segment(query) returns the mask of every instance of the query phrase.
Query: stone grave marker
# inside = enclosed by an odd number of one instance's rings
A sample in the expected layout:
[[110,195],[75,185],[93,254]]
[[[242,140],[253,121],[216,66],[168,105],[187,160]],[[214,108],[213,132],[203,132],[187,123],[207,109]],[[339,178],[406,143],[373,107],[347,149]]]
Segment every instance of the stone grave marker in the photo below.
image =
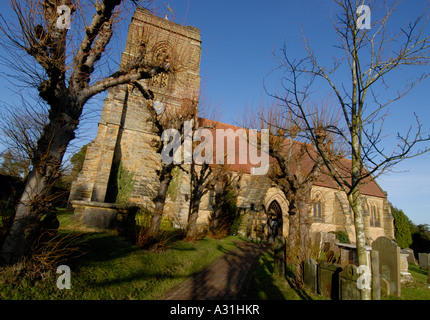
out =
[[430,254],[427,254],[428,261],[427,262],[427,266],[428,276],[427,283],[429,284],[428,288],[430,289]]
[[400,277],[400,249],[395,242],[388,238],[384,237],[380,237],[372,243],[372,249],[379,252],[379,267],[381,282],[381,291],[385,291],[383,289],[385,284],[382,283],[384,278],[389,285],[389,290],[391,295],[400,296],[401,292]]
[[428,258],[430,255],[430,254],[424,253],[420,253],[418,254],[419,258],[419,265],[421,269],[427,270],[428,266]]
[[380,300],[381,294],[381,286],[379,270],[379,252],[372,249],[370,253],[371,257],[371,262],[372,282],[372,299],[375,300]]
[[412,275],[410,273],[408,267],[408,259],[409,253],[400,253],[400,267],[401,283],[403,283],[413,281]]
[[339,286],[339,273],[343,270],[338,265],[334,264],[330,264],[325,261],[320,261],[318,269],[318,293],[325,296],[330,298],[333,300],[338,300],[339,296],[338,292]]
[[417,262],[414,255],[414,251],[412,249],[408,248],[409,249],[402,249],[400,250],[402,254],[403,253],[408,254],[407,258],[408,262],[408,263],[417,265]]
[[361,300],[361,295],[357,285],[357,280],[359,276],[357,272],[357,266],[349,264],[339,274],[339,300]]
[[313,292],[317,292],[318,284],[317,274],[318,270],[318,265],[316,261],[313,259],[309,258],[305,260],[304,265],[304,275],[303,273],[304,278],[304,282],[312,291]]

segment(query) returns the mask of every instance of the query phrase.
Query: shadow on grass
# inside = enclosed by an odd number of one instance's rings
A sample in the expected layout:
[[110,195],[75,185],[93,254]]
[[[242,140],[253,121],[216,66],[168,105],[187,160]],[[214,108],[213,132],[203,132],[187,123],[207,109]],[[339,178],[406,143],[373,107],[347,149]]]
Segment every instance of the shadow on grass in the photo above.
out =
[[274,275],[274,259],[273,252],[271,251],[260,257],[256,265],[251,278],[246,299],[259,300],[315,300],[316,297],[309,294],[304,289],[296,288],[292,280],[294,275],[288,268],[285,277]]
[[427,276],[428,274],[428,272],[426,270],[422,269],[417,265],[409,265],[409,269],[417,273]]
[[231,240],[222,243],[209,239],[201,239],[195,242],[180,241],[176,239],[166,246],[167,250],[152,252],[139,247],[121,239],[114,235],[93,233],[87,235],[83,247],[89,249],[88,253],[77,260],[76,268],[71,268],[77,271],[83,267],[83,277],[80,282],[80,287],[91,287],[91,295],[97,297],[103,297],[110,292],[116,297],[128,296],[139,299],[154,298],[159,298],[168,290],[182,281],[195,275],[214,259],[228,252],[234,245]]
[[79,248],[85,253],[77,262],[81,264],[88,264],[94,262],[103,262],[114,259],[123,257],[129,254],[134,251],[138,250],[138,247],[132,245],[128,242],[119,238],[118,236],[104,233],[88,233],[84,238]]
[[272,274],[273,274],[273,262],[272,258],[270,254],[266,254],[261,256],[256,265],[252,275],[250,281],[247,294],[245,299],[254,300],[286,300],[284,295],[275,284]]

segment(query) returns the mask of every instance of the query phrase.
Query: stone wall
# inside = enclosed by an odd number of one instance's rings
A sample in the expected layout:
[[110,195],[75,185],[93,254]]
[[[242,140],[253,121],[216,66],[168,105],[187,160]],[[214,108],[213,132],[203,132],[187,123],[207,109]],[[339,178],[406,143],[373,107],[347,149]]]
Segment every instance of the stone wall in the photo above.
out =
[[[288,238],[288,202],[280,189],[272,185],[270,181],[265,177],[244,174],[241,185],[241,190],[237,198],[238,207],[243,208],[242,212],[244,216],[242,222],[244,225],[241,229],[244,236],[256,237],[260,231],[267,232],[267,217],[266,212],[272,201],[277,201],[282,209],[283,221],[283,236]],[[322,194],[323,204],[323,217],[322,221],[313,221],[311,228],[311,233],[338,231],[345,231],[349,236],[350,242],[355,243],[355,228],[353,222],[353,213],[349,212],[349,207],[346,196],[340,191],[336,189],[318,186],[312,186],[312,194],[318,193]],[[385,236],[394,240],[394,235],[393,220],[390,212],[383,210],[385,203],[388,203],[387,199],[369,196],[362,197],[366,203],[376,203],[381,210],[379,212],[381,225],[377,227],[370,226],[370,217],[368,213],[364,214],[365,229],[369,246],[377,237]],[[207,205],[210,194],[206,194],[202,200],[201,205],[201,213],[198,221],[202,224],[207,223],[210,212]],[[313,214],[311,205],[310,218],[312,219]]]
[[[332,188],[317,186],[312,186],[312,194],[314,195],[318,193],[322,201],[323,212],[322,217],[322,221],[315,220],[311,227],[311,232],[320,232],[343,231],[347,233],[351,242],[355,244],[355,230],[352,210],[350,210],[346,195],[340,191]],[[365,230],[369,245],[376,239],[381,236],[386,236],[394,240],[394,228],[392,215],[390,210],[387,210],[387,203],[389,209],[389,203],[386,198],[375,197],[368,195],[362,196],[364,207],[364,220]],[[370,226],[370,215],[366,207],[369,203],[377,205],[380,224],[380,226]],[[314,215],[311,211],[310,216]]]
[[[139,91],[131,85],[122,85],[110,89],[104,103],[96,139],[88,147],[82,170],[73,185],[69,200],[75,200],[105,202],[115,202],[115,195],[112,186],[115,182],[116,167],[121,163],[124,169],[132,173],[135,181],[133,191],[130,197],[130,203],[152,207],[152,200],[159,183],[156,172],[160,167],[161,159],[155,148],[159,139],[154,133],[153,122],[147,107],[147,102]],[[146,10],[138,9],[135,14],[130,24],[126,46],[121,59],[121,67],[125,68],[142,50],[146,51],[145,59],[149,62],[154,62],[160,54],[169,55],[169,62],[175,70],[174,75],[166,75],[162,74],[150,80],[140,80],[142,86],[151,90],[154,95],[154,99],[163,103],[166,108],[179,107],[183,99],[198,96],[200,81],[199,69],[200,65],[201,42],[199,30],[193,27],[185,27],[152,15]]]

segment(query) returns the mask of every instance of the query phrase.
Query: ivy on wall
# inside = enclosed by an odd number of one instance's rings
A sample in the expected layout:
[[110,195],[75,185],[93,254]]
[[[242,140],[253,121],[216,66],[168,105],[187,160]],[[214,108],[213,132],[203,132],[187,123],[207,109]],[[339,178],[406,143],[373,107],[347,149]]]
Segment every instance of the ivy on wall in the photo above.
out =
[[129,171],[124,168],[122,162],[120,162],[118,168],[116,183],[117,185],[117,193],[115,203],[120,204],[127,204],[129,203],[131,194],[133,190],[135,181],[134,178],[134,173]]

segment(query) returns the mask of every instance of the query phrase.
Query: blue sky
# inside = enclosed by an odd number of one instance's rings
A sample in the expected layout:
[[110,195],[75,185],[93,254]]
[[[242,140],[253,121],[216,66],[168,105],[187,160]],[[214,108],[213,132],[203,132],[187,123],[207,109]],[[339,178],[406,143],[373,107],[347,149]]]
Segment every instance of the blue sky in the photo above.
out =
[[[268,75],[277,65],[272,53],[279,50],[285,42],[290,56],[300,58],[304,56],[301,29],[321,60],[328,63],[331,56],[340,54],[339,50],[334,48],[336,38],[332,25],[331,16],[337,13],[336,5],[330,0],[271,0],[267,1],[255,0],[216,0],[172,0],[157,2],[158,10],[163,16],[167,11],[167,3],[173,10],[173,15],[169,13],[171,19],[179,23],[200,28],[203,46],[201,67],[202,85],[205,96],[216,106],[220,106],[223,112],[222,121],[233,124],[241,121],[246,106],[255,107],[267,99],[263,86],[264,80],[269,91],[276,92],[278,79],[273,75]],[[405,161],[396,168],[400,173],[386,175],[377,180],[384,190],[388,192],[389,200],[396,206],[402,209],[414,223],[430,223],[430,152],[418,158]],[[413,122],[413,112],[417,113],[426,132],[430,132],[429,120],[430,116],[430,79],[427,79],[408,96],[392,106],[389,118],[385,127],[387,146],[394,142],[397,131],[404,132]],[[404,0],[393,16],[394,24],[402,24],[416,17],[426,6],[427,0]],[[96,112],[92,118],[85,122],[85,127],[79,136],[78,144],[85,143],[94,138],[101,108],[101,96],[94,102]],[[6,101],[12,98],[6,87],[10,85],[0,77],[0,100]],[[394,86],[408,77],[410,70],[405,70],[395,75],[393,82]],[[120,38],[125,41],[128,20],[121,25]],[[2,0],[0,10],[5,13],[6,5]],[[125,43],[121,40],[118,45],[120,52]],[[0,71],[4,71],[5,66],[0,66]],[[112,58],[119,60],[119,56]]]
[[[320,58],[326,59],[339,54],[339,50],[333,47],[337,43],[331,19],[340,11],[332,1],[322,0],[282,0],[260,1],[256,0],[238,1],[179,0],[168,2],[170,7],[174,9],[175,21],[200,28],[203,50],[201,69],[203,87],[206,95],[211,98],[214,105],[221,105],[224,121],[230,123],[240,122],[246,106],[256,106],[268,98],[263,89],[263,80],[269,91],[276,92],[278,79],[268,74],[278,66],[273,56],[274,50],[279,52],[285,41],[290,57],[300,58],[304,56],[302,32]],[[396,206],[404,210],[414,223],[430,223],[430,153],[423,156],[405,161],[395,168],[398,173],[387,174],[378,179],[378,183],[388,193],[390,201]],[[392,105],[389,118],[385,128],[387,146],[395,142],[396,132],[404,133],[413,124],[414,112],[419,116],[425,131],[430,133],[430,91],[430,79],[428,79],[398,103]],[[402,2],[392,17],[394,24],[403,24],[417,17],[426,6],[426,0],[415,0]],[[395,75],[393,84],[408,79],[408,69]]]

